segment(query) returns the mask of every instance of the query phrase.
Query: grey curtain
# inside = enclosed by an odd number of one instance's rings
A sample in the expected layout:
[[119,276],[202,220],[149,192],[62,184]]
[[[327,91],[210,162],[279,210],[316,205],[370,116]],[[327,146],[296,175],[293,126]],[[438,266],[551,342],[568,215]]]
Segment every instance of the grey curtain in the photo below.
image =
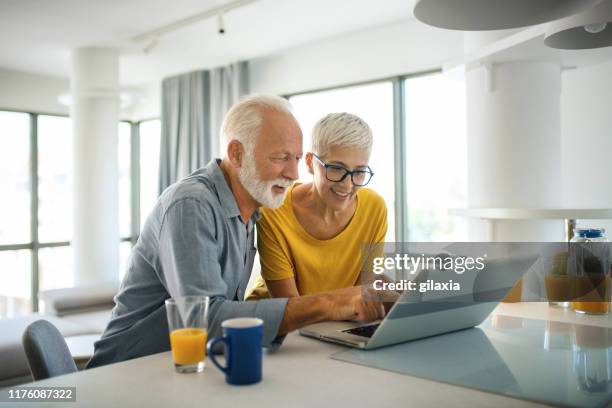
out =
[[211,82],[211,100],[215,102],[211,104],[210,127],[212,138],[212,148],[216,156],[223,156],[225,152],[220,130],[224,116],[229,109],[240,97],[249,93],[248,62],[240,62],[227,66],[213,69],[210,74]]
[[162,85],[160,166],[159,167],[159,193],[172,184],[209,162],[212,158],[220,156],[220,128],[223,117],[231,105],[243,95],[248,93],[248,62],[242,62],[225,67],[215,69],[211,71],[198,71],[164,79]]

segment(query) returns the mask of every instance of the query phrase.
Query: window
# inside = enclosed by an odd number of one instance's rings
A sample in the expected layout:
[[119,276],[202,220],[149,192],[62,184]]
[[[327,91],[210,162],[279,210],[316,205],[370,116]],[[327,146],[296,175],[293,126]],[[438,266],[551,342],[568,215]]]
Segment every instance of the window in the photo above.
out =
[[31,292],[32,285],[31,272],[31,250],[6,250],[0,252],[0,317],[11,317],[27,313],[32,311]]
[[[67,246],[72,236],[72,212],[73,202],[72,166],[73,142],[70,118],[57,116],[37,115],[38,167],[38,242],[34,243],[40,248],[35,254],[38,258],[38,287],[39,291],[74,286],[74,278],[71,247]],[[46,244],[54,245],[47,248]]]
[[[72,156],[73,152],[71,122],[67,117],[18,112],[0,111],[0,184],[4,206],[0,218],[0,318],[11,317],[37,310],[37,298],[31,295],[39,291],[73,286],[75,282],[72,265],[73,259],[70,241],[72,234]],[[133,127],[130,122],[119,122],[118,127],[119,202],[120,234],[122,241],[119,245],[120,258],[119,278],[125,273],[132,243],[135,239],[132,234],[132,214],[139,214],[134,206],[138,201],[139,184],[132,188],[134,169],[141,166],[133,166],[132,141],[138,139],[137,135],[131,135]],[[157,194],[157,172],[159,156],[159,119],[143,123],[144,142],[142,152],[144,158],[140,164],[145,171],[144,201],[155,201]],[[32,170],[38,170],[33,178]],[[38,210],[33,217],[33,210]]]
[[158,181],[159,167],[160,149],[161,131],[160,120],[145,121],[140,123],[140,129],[139,133],[140,137],[140,222],[141,230],[147,217],[153,208],[159,195],[158,191],[159,185]]
[[39,290],[43,291],[53,289],[65,288],[74,286],[75,278],[73,271],[73,251],[71,246],[59,246],[55,247],[46,247],[39,249],[38,253],[39,265]]
[[[324,115],[334,112],[349,112],[357,115],[367,122],[372,129],[374,140],[370,161],[370,166],[375,174],[373,179],[367,187],[376,191],[385,199],[388,213],[388,226],[387,241],[393,241],[395,236],[394,214],[395,210],[394,161],[394,128],[393,105],[393,87],[391,81],[371,84],[291,96],[290,101],[294,108],[295,115],[304,133],[304,152],[310,151],[311,142],[311,131],[317,121]],[[310,182],[311,178],[302,160],[300,171],[300,182]]]
[[119,194],[119,230],[121,238],[129,238],[131,235],[131,207],[132,203],[131,190],[131,124],[127,122],[120,122],[118,128],[118,162],[119,182],[118,180]]
[[30,223],[31,203],[30,148],[30,120],[29,115],[22,113],[0,112],[0,190],[2,194],[3,209],[0,213],[0,245],[26,243],[30,241],[30,231],[28,227]]
[[[463,218],[448,216],[448,208],[464,208],[467,204],[467,150],[465,88],[463,82],[449,79],[439,73],[410,77],[399,77],[383,82],[301,94],[289,97],[304,134],[304,150],[309,151],[312,128],[316,121],[326,113],[346,111],[354,113],[366,120],[374,132],[374,143],[370,164],[376,174],[369,186],[384,197],[388,209],[389,229],[386,240],[402,239],[413,241],[462,241],[467,239],[467,224]],[[309,182],[310,178],[303,163],[300,168],[301,182]],[[397,222],[404,220],[401,231],[395,232],[396,209],[400,209]],[[404,111],[393,103],[401,97]],[[395,146],[402,142],[404,150],[396,153]],[[403,191],[396,191],[396,186],[402,186]],[[393,163],[396,157],[401,159],[399,163]]]
[[70,241],[72,234],[72,157],[73,156],[71,122],[69,118],[63,117],[39,115],[38,120],[38,210],[39,227],[38,232],[40,242],[55,242]]
[[463,208],[467,206],[467,152],[465,92],[464,83],[447,78],[441,74],[436,74],[409,78],[404,81],[405,93],[405,155],[408,214],[408,237],[410,241],[417,242],[437,241],[442,242],[463,241],[467,240],[467,225],[464,217],[453,217],[448,215],[448,208]]
[[0,253],[0,316],[13,316],[31,311],[31,259],[32,252],[27,245],[31,240],[30,232],[31,214],[31,165],[30,116],[24,113],[0,112],[0,188],[2,192],[2,203],[3,209],[0,213],[0,248],[4,249]]

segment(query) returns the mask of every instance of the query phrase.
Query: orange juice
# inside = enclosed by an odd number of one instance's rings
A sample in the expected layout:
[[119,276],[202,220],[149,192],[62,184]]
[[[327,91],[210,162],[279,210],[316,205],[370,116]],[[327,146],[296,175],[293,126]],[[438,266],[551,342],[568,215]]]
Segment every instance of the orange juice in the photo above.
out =
[[545,277],[545,284],[548,302],[567,302],[572,300],[572,280],[569,276],[561,275],[549,275]]
[[607,314],[610,309],[610,302],[601,302],[593,301],[583,302],[575,301],[570,303],[573,310],[588,314]]
[[204,360],[205,356],[205,347],[207,339],[207,333],[204,329],[196,328],[185,328],[181,329],[173,330],[170,334],[171,351],[175,364],[186,365],[196,364]]
[[584,313],[591,314],[607,314],[610,309],[611,292],[610,289],[611,282],[610,277],[604,276],[585,276],[574,278],[573,284],[573,294],[574,298],[571,304],[573,310]]

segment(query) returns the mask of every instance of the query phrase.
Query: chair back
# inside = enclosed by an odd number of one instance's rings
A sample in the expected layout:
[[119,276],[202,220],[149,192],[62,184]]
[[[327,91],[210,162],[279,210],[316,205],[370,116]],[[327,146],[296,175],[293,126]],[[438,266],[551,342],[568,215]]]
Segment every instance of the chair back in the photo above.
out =
[[23,333],[22,342],[30,370],[34,380],[40,380],[65,374],[77,372],[77,368],[63,336],[53,324],[45,320],[37,320],[29,325]]

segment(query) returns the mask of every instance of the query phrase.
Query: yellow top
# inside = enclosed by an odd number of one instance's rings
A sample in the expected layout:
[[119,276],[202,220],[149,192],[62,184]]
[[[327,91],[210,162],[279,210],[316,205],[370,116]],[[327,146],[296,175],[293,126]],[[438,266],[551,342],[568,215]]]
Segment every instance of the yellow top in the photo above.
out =
[[289,190],[282,206],[276,209],[262,208],[262,218],[257,222],[257,238],[262,274],[247,297],[249,300],[268,297],[264,280],[280,280],[294,277],[298,291],[302,295],[353,286],[359,281],[363,248],[365,244],[383,242],[387,229],[387,211],[383,198],[371,189],[362,188],[358,190],[355,213],[344,230],[331,239],[321,240],[314,238],[305,230],[296,217],[292,205],[292,190],[298,184],[294,184]]

